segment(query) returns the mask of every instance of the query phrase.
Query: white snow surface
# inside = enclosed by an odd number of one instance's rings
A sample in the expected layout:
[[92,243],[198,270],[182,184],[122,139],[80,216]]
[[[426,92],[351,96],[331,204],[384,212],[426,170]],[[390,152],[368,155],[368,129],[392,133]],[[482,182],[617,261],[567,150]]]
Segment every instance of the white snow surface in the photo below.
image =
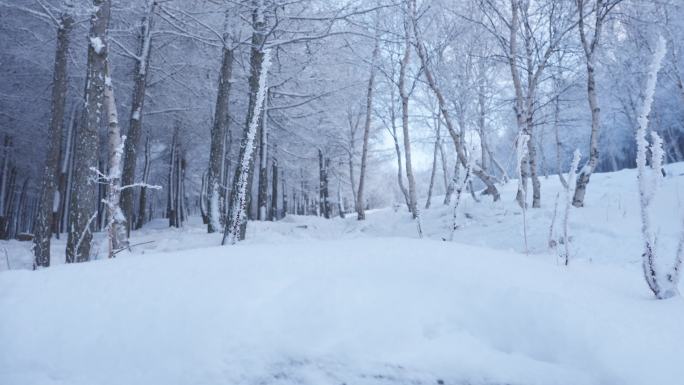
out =
[[[53,268],[30,272],[30,243],[13,241],[0,243],[13,270],[0,272],[0,384],[6,385],[295,384],[471,384],[569,385],[598,384],[684,384],[684,299],[654,300],[642,276],[637,182],[634,169],[608,174],[595,174],[587,191],[586,208],[574,209],[570,223],[573,257],[566,268],[546,246],[556,193],[563,189],[555,176],[543,181],[543,208],[528,210],[530,256],[523,254],[521,211],[514,202],[516,180],[502,188],[502,202],[493,203],[485,196],[479,204],[465,195],[453,243],[440,240],[450,232],[451,211],[436,199],[432,209],[422,211],[425,239],[417,239],[416,226],[404,208],[369,211],[366,221],[290,216],[279,222],[249,223],[247,242],[220,248],[220,234],[208,234],[196,217],[184,229],[169,229],[161,219],[132,234],[131,244],[155,240],[113,259],[64,266],[64,240],[53,240]],[[681,228],[684,164],[667,165],[668,175],[654,203],[654,220],[658,225],[662,258],[673,258]],[[97,234],[97,250],[106,255],[102,234]]]

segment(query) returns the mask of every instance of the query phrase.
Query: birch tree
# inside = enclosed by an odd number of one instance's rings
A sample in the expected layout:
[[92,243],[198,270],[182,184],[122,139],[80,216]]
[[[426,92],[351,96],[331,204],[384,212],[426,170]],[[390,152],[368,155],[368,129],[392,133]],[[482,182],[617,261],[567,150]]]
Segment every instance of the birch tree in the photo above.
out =
[[590,6],[590,13],[594,17],[593,35],[587,28],[588,17],[586,7],[590,0],[576,0],[579,15],[578,20],[578,28],[585,59],[587,74],[587,94],[589,106],[591,113],[591,130],[589,154],[589,159],[578,175],[576,187],[574,191],[573,203],[574,207],[582,207],[584,203],[584,198],[590,178],[598,163],[599,155],[600,114],[600,110],[596,87],[595,70],[596,72],[597,50],[601,43],[601,36],[604,23],[610,12],[622,0],[595,0]]
[[[108,142],[109,171],[107,175],[103,175],[101,179],[108,184],[107,197],[105,202],[108,221],[107,225],[108,239],[108,257],[113,258],[118,250],[128,247],[128,243],[126,227],[126,219],[121,209],[120,203],[122,188],[121,174],[122,172],[122,155],[124,151],[124,144],[126,137],[121,138],[121,133],[119,125],[116,103],[112,81],[109,71],[108,61],[105,65],[105,80],[104,99],[107,116],[108,132],[107,130]],[[133,186],[124,186],[129,189]]]

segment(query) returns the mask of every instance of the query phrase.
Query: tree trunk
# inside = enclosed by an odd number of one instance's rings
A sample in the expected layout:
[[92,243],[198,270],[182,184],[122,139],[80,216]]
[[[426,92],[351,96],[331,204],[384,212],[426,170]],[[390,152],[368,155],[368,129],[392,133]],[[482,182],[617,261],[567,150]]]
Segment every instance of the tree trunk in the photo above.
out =
[[262,115],[260,110],[263,105],[265,97],[267,76],[270,63],[270,51],[259,52],[259,57],[258,61],[261,65],[260,69],[254,73],[258,74],[256,92],[251,108],[248,112],[250,120],[245,132],[241,145],[240,155],[236,170],[236,176],[233,188],[231,192],[232,200],[230,218],[227,224],[223,239],[222,244],[229,243],[234,244],[239,240],[243,240],[245,236],[246,226],[246,215],[248,187],[250,174],[252,174],[254,161],[253,158],[254,142],[257,132],[260,118]]
[[365,220],[364,195],[365,176],[366,174],[368,149],[370,132],[372,119],[373,95],[376,70],[376,62],[379,52],[379,38],[376,36],[371,62],[370,74],[368,82],[366,100],[366,114],[364,126],[364,130],[359,181],[356,203],[357,219],[360,220]]
[[[83,120],[78,117],[74,119],[71,129],[67,131],[67,141],[65,147],[66,151],[67,151],[63,158],[62,169],[62,174],[60,184],[64,187],[60,187],[64,197],[62,200],[59,232],[68,232],[68,226],[70,215],[71,198],[73,189],[73,173],[75,157],[74,155],[75,147],[75,141],[79,127]],[[76,109],[73,113],[82,115],[82,111],[78,113]]]
[[[278,186],[279,182],[278,173],[278,164],[277,159],[274,155],[272,158],[272,178],[271,185],[272,189],[271,194],[270,221],[276,221],[280,219],[280,215],[278,209]],[[274,154],[275,156],[275,149]]]
[[267,122],[268,116],[268,105],[269,101],[267,93],[263,108],[263,116],[259,131],[259,178],[257,200],[257,216],[258,220],[262,221],[266,220],[267,209],[268,191],[268,126]]
[[146,222],[147,218],[146,212],[147,208],[147,199],[148,189],[147,185],[149,180],[150,166],[151,157],[150,150],[150,139],[148,135],[145,142],[144,164],[142,180],[143,185],[141,188],[139,201],[138,214],[135,229],[141,229]]
[[433,157],[433,161],[431,173],[430,182],[428,190],[428,194],[425,206],[425,209],[429,209],[433,192],[435,181],[438,160],[438,156],[439,150],[441,146],[440,129],[440,120],[441,119],[437,118],[436,138],[434,148]]
[[226,133],[228,129],[230,117],[229,112],[229,101],[230,95],[233,60],[233,51],[224,46],[222,60],[215,111],[214,122],[211,133],[211,146],[207,182],[208,193],[207,212],[208,217],[207,230],[210,234],[217,231],[221,228],[221,214],[220,203],[222,194],[220,192],[222,175],[221,171],[221,167],[224,162],[225,154],[224,144]]
[[397,157],[397,174],[398,184],[406,205],[410,211],[410,205],[408,192],[403,182],[403,169],[401,151],[397,135],[395,108],[394,88],[391,86],[390,94],[391,102],[390,111],[390,115],[392,134],[393,142],[395,150]]
[[[240,144],[240,149],[231,191],[229,215],[224,232],[222,244],[229,242],[233,244],[239,240],[243,240],[246,234],[247,218],[247,212],[250,208],[254,170],[254,142],[262,122],[262,111],[266,90],[259,94],[261,83],[263,79],[263,87],[266,87],[266,74],[262,75],[263,69],[271,64],[264,61],[266,52],[262,49],[266,36],[266,29],[265,8],[263,0],[252,0],[252,25],[253,29],[250,58],[249,99],[245,127],[243,133],[243,137]],[[239,222],[230,222],[237,219]]]
[[176,197],[176,174],[177,156],[178,126],[175,126],[170,152],[167,198],[167,216],[169,220],[169,227],[180,227],[177,222]]
[[321,149],[318,150],[319,164],[319,174],[320,206],[321,212],[323,216],[328,220],[331,216],[331,208],[329,194],[329,189],[328,170],[330,163],[330,159],[324,158],[323,153]]
[[568,184],[563,175],[562,162],[562,144],[560,140],[558,126],[559,126],[560,106],[560,100],[557,94],[554,100],[554,120],[553,125],[555,142],[556,144],[556,166],[559,179],[563,187],[567,189]]
[[67,65],[67,57],[69,42],[69,34],[72,28],[73,20],[69,15],[63,14],[60,18],[60,24],[57,31],[57,42],[54,66],[52,96],[51,119],[48,134],[48,145],[46,161],[43,173],[42,186],[40,196],[40,203],[34,235],[34,267],[50,267],[50,242],[52,234],[53,217],[59,206],[59,194],[57,176],[57,172],[60,168],[59,157],[62,144],[62,135],[68,78]]
[[[124,146],[124,157],[121,181],[122,186],[129,186],[134,184],[139,144],[142,130],[142,120],[150,58],[152,34],[153,18],[157,0],[147,0],[147,12],[143,18],[140,36],[140,47],[134,73],[134,89],[132,97],[130,122]],[[121,199],[121,205],[126,221],[127,237],[134,223],[134,188],[123,188]]]
[[96,185],[92,181],[93,175],[92,168],[97,167],[98,159],[98,131],[102,115],[102,109],[104,105],[105,65],[107,58],[107,32],[111,5],[110,0],[93,0],[95,12],[91,19],[89,38],[85,99],[82,124],[76,135],[75,149],[73,191],[70,209],[69,231],[66,252],[66,259],[68,263],[89,261],[91,257],[90,253],[92,236],[90,225],[98,213],[92,214],[97,206]]

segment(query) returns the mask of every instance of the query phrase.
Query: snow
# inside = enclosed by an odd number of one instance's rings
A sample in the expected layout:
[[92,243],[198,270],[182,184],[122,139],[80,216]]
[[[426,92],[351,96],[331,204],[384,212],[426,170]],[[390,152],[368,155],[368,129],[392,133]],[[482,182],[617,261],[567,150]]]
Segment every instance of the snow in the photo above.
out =
[[95,52],[97,54],[101,54],[105,48],[105,44],[104,43],[100,37],[91,37],[90,40],[90,44]]
[[[574,210],[569,222],[573,251],[570,266],[563,266],[547,245],[554,200],[563,189],[556,176],[543,180],[542,208],[527,210],[530,256],[523,255],[521,210],[513,199],[518,185],[514,180],[501,188],[503,202],[492,203],[487,196],[478,204],[465,193],[461,204],[460,225],[452,242],[441,241],[451,230],[451,208],[439,205],[422,211],[425,239],[419,239],[406,208],[367,211],[367,220],[289,216],[278,222],[250,222],[246,242],[219,248],[221,234],[208,234],[197,217],[184,229],[170,229],[164,220],[155,220],[142,230],[132,233],[131,244],[152,241],[112,259],[68,266],[56,261],[53,267],[35,272],[19,268],[30,268],[29,242],[2,242],[14,270],[0,273],[0,385],[219,384],[440,384],[613,384],[620,385],[681,384],[684,377],[684,299],[656,301],[643,280],[638,195],[635,169],[608,174],[593,174],[583,208]],[[652,208],[657,225],[659,247],[669,256],[676,249],[681,223],[684,164],[666,165],[667,174]],[[53,256],[63,258],[64,239],[53,241]],[[96,249],[106,256],[105,235],[96,234]]]

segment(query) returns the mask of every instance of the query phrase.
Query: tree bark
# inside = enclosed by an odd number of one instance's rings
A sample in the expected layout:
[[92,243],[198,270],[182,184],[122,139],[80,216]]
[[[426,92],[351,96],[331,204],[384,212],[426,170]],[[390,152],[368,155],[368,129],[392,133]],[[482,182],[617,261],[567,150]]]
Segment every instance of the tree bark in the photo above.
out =
[[50,267],[50,247],[52,232],[53,217],[59,206],[60,193],[58,189],[57,173],[60,168],[59,156],[62,145],[62,136],[68,78],[67,63],[67,56],[69,44],[69,34],[73,25],[73,20],[70,15],[64,14],[60,17],[60,23],[57,30],[57,42],[54,65],[52,97],[51,118],[48,134],[48,145],[46,161],[43,174],[38,215],[35,223],[33,252],[35,258],[34,267]]

